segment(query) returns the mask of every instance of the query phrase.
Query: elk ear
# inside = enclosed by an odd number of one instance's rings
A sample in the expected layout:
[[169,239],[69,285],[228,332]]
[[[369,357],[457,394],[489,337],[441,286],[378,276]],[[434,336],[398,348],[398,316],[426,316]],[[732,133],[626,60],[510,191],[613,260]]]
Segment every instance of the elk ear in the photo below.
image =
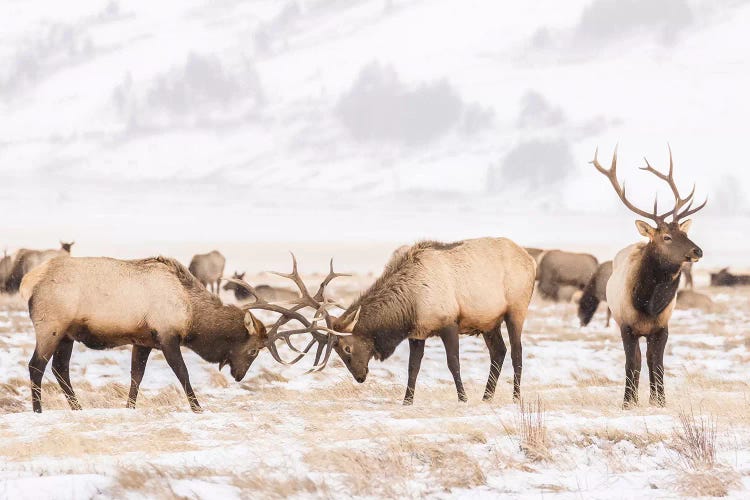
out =
[[359,319],[361,309],[361,305],[352,316],[351,314],[340,319],[341,326],[338,330],[342,333],[352,333]]
[[645,237],[652,239],[656,231],[656,228],[654,228],[644,221],[636,220],[635,224],[640,234]]
[[243,273],[239,274],[238,277],[240,279],[244,279],[244,278],[246,274],[244,271]]
[[681,231],[687,233],[689,230],[692,224],[692,219],[689,219],[685,221],[681,223],[680,222],[679,228]]
[[264,324],[259,320],[249,311],[247,311],[244,318],[244,323],[249,335],[256,335],[262,337],[266,336],[266,329]]

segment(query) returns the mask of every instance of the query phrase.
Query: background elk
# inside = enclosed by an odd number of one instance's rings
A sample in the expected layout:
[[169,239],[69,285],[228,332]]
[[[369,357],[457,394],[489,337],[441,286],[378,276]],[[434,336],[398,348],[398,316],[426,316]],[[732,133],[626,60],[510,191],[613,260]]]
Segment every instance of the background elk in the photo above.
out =
[[12,257],[7,254],[7,248],[3,252],[3,256],[0,260],[0,293],[5,292],[5,288],[6,282],[11,273],[13,262]]
[[710,278],[710,282],[711,286],[746,286],[750,285],[750,275],[737,275],[729,272],[728,268],[723,268],[717,273],[711,273]]
[[[601,302],[606,302],[606,289],[607,283],[612,273],[613,265],[612,261],[606,261],[600,265],[585,288],[578,305],[578,315],[581,326],[585,326],[589,324]],[[611,311],[607,306],[607,311],[606,326],[610,327]]]
[[207,361],[223,366],[229,364],[232,377],[238,381],[242,379],[262,348],[267,346],[268,333],[264,325],[252,315],[233,305],[223,305],[219,298],[210,293],[185,267],[173,259],[161,257],[127,261],[107,258],[54,258],[31,271],[23,280],[20,293],[28,303],[30,316],[36,332],[36,348],[29,364],[34,412],[42,412],[40,386],[47,363],[52,360],[53,372],[72,409],[81,409],[69,379],[69,363],[74,341],[78,341],[93,349],[102,349],[133,344],[131,367],[131,384],[127,407],[133,408],[151,349],[160,349],[184,389],[192,411],[200,411],[200,406],[191,386],[179,346],[188,347]]
[[[490,352],[491,366],[483,399],[492,399],[507,349],[500,330],[502,322],[506,323],[511,349],[511,357],[514,370],[514,398],[519,398],[522,369],[521,335],[533,289],[535,276],[535,263],[528,253],[506,238],[482,238],[446,244],[430,241],[415,244],[389,265],[378,280],[338,318],[328,315],[320,294],[310,303],[326,321],[326,327],[317,327],[317,332],[328,332],[327,351],[322,365],[317,365],[322,343],[315,364],[318,369],[324,367],[332,348],[336,351],[356,380],[361,383],[367,379],[369,359],[384,360],[391,356],[399,344],[408,338],[410,349],[408,380],[404,404],[413,402],[416,381],[424,351],[425,339],[439,335],[445,346],[448,366],[454,379],[459,401],[467,401],[460,374],[459,334],[482,334]],[[302,295],[310,296],[301,287]]]
[[[636,226],[641,235],[648,238],[648,242],[630,245],[619,252],[614,260],[613,271],[607,285],[607,302],[620,329],[626,357],[624,407],[628,408],[638,403],[638,388],[641,365],[639,337],[645,336],[647,340],[647,363],[649,370],[651,404],[665,406],[663,355],[668,336],[668,323],[675,305],[675,297],[680,282],[682,265],[686,262],[697,262],[703,255],[702,250],[688,238],[687,233],[692,221],[682,219],[701,210],[706,202],[692,209],[695,188],[685,199],[681,195],[673,177],[674,170],[671,152],[668,175],[655,170],[646,159],[646,166],[641,169],[651,173],[667,183],[673,194],[675,203],[672,209],[660,214],[656,201],[652,212],[639,209],[629,201],[617,178],[617,153],[615,149],[610,169],[606,169],[599,164],[596,152],[592,163],[598,171],[607,177],[621,201],[638,216],[653,221],[656,227],[640,220],[636,220]],[[671,215],[671,222],[666,220]]]
[[5,287],[6,291],[10,293],[17,292],[25,275],[35,268],[55,257],[66,256],[70,255],[71,249],[75,242],[67,243],[60,241],[61,248],[58,250],[37,250],[21,249],[16,252],[10,274],[6,280]]
[[[273,287],[269,285],[262,284],[252,288],[263,301],[272,302],[283,302],[292,301],[298,299],[299,295],[291,290],[283,288]],[[242,284],[237,283],[244,281],[246,273],[241,273],[235,272],[232,277],[223,287],[224,290],[233,292],[236,300],[239,302],[245,302],[251,300],[255,300],[255,296]]]
[[214,250],[206,254],[197,254],[192,257],[189,267],[189,270],[198,280],[201,283],[213,293],[218,295],[220,290],[220,281],[224,271],[225,263],[225,257],[219,252]]
[[581,291],[585,288],[598,268],[598,260],[593,255],[581,253],[575,253],[558,250],[550,250],[543,255],[537,273],[539,284],[539,290],[543,297],[553,300],[559,300],[561,287],[571,287]]

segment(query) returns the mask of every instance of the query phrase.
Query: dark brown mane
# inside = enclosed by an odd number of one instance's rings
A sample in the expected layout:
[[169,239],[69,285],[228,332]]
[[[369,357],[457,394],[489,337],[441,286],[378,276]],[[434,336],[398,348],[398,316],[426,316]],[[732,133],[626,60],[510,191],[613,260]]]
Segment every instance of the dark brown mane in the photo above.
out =
[[413,330],[416,319],[416,310],[411,278],[420,267],[420,257],[425,250],[448,250],[461,246],[463,242],[445,244],[434,241],[423,241],[414,245],[389,266],[370,288],[365,291],[347,310],[344,317],[354,313],[360,306],[362,310],[354,332],[373,339],[377,358],[383,360],[390,356],[396,348]]

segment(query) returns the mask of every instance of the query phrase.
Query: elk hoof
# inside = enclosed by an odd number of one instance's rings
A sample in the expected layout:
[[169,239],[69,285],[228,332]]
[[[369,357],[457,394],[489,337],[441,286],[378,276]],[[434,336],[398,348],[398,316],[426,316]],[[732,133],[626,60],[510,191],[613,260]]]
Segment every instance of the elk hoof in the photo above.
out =
[[403,404],[403,406],[412,406],[413,404],[413,399],[404,399]]
[[664,407],[666,406],[666,402],[664,398],[653,398],[649,401],[651,406],[660,407]]
[[468,402],[467,401],[467,399],[466,395],[459,395],[458,397],[458,401],[464,403]]
[[638,405],[637,401],[629,400],[631,401],[624,401],[622,407],[623,410],[630,410],[636,408]]

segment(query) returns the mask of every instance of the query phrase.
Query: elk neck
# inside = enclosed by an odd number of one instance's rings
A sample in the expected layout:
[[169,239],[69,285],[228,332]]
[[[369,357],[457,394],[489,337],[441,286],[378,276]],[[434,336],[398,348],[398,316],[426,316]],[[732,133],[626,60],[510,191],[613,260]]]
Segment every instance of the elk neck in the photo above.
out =
[[416,314],[413,296],[408,287],[389,286],[385,283],[377,283],[348,309],[355,312],[361,305],[361,313],[354,332],[355,335],[360,335],[372,341],[374,348],[374,357],[379,360],[384,360],[391,356],[399,344],[409,336],[414,327]]
[[246,340],[248,333],[244,323],[244,312],[239,308],[233,305],[224,305],[220,303],[202,303],[200,307],[194,307],[190,330],[183,343],[207,361],[215,363],[226,360],[236,343]]
[[659,255],[652,242],[644,246],[634,279],[634,284],[632,294],[632,301],[635,309],[646,316],[655,317],[665,310],[675,297],[680,282],[681,272],[681,265],[670,262]]

